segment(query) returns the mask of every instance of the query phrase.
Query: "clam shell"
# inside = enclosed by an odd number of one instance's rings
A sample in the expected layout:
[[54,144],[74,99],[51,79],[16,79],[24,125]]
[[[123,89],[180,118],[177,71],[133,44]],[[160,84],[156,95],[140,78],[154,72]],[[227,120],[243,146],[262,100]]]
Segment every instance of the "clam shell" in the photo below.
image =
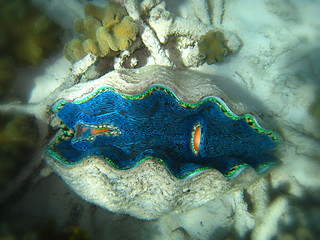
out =
[[[52,166],[54,170],[79,196],[88,201],[114,212],[127,214],[142,219],[154,219],[166,213],[181,212],[200,206],[222,194],[229,191],[242,189],[247,187],[262,176],[249,166],[238,171],[234,178],[228,178],[216,169],[212,168],[199,170],[182,178],[175,176],[167,165],[153,159],[146,159],[128,169],[115,168],[113,164],[99,157],[93,155],[87,157],[75,164],[71,165],[59,160],[49,151],[47,159],[48,164]],[[139,69],[131,69],[114,71],[107,74],[98,79],[76,85],[62,92],[56,100],[57,103],[53,106],[54,110],[62,102],[75,102],[94,97],[93,92],[97,92],[100,88],[110,87],[127,96],[134,96],[142,94],[153,86],[161,86],[173,92],[179,100],[189,104],[196,104],[209,97],[214,97],[225,103],[228,110],[238,116],[242,116],[248,113],[256,113],[254,120],[257,126],[267,127],[272,125],[273,129],[277,129],[276,124],[267,118],[261,119],[261,112],[268,112],[260,102],[235,83],[222,77],[206,75],[195,71],[187,70],[182,70],[161,66],[147,66]],[[52,143],[62,135],[60,130]],[[275,141],[279,141],[276,135],[271,131]]]

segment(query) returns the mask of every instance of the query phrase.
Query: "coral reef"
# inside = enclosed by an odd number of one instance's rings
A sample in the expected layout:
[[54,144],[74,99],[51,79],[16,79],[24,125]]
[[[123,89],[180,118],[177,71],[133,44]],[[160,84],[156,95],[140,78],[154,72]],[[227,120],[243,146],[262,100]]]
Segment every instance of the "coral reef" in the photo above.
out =
[[[319,193],[319,132],[314,123],[319,122],[319,99],[309,108],[315,98],[313,93],[319,78],[314,77],[318,70],[318,49],[317,8],[314,8],[315,1],[309,5],[309,10],[313,10],[314,14],[299,7],[306,4],[296,1],[282,1],[266,0],[256,1],[257,9],[248,16],[240,13],[252,7],[252,1],[201,0],[198,6],[196,0],[184,0],[180,8],[175,8],[167,1],[169,13],[165,8],[165,2],[160,0],[122,0],[129,14],[138,25],[142,41],[146,47],[142,53],[132,51],[137,44],[119,54],[119,67],[126,67],[132,56],[140,63],[136,66],[155,63],[185,67],[198,66],[204,62],[198,59],[200,37],[211,30],[221,29],[226,39],[227,48],[233,53],[239,45],[235,34],[230,36],[228,30],[243,37],[245,48],[225,64],[202,66],[199,70],[223,76],[234,76],[238,82],[246,87],[250,95],[257,96],[269,110],[259,117],[275,119],[284,135],[281,160],[285,163],[245,192],[238,191],[219,197],[199,208],[165,216],[156,221],[145,222],[141,221],[131,227],[122,219],[136,221],[127,216],[115,215],[74,198],[74,193],[54,189],[64,189],[54,174],[40,182],[47,192],[42,195],[46,206],[40,209],[42,213],[50,210],[63,213],[55,217],[63,224],[70,220],[70,216],[76,216],[78,221],[87,223],[92,232],[105,236],[95,239],[106,239],[118,229],[123,233],[123,226],[129,229],[128,233],[112,239],[133,239],[132,233],[151,239],[235,239],[317,239],[320,228],[319,221]],[[130,196],[129,200],[124,202],[122,209],[134,208],[131,203],[138,198],[137,192],[152,188],[160,200],[163,195],[170,197],[177,192],[183,194],[181,198],[176,197],[174,203],[178,206],[195,192],[187,186],[171,194],[166,191],[157,193],[157,186],[150,186],[145,182],[157,176],[150,174],[150,179],[136,174],[134,178],[122,178],[113,172],[99,173],[96,168],[86,168],[77,178],[96,172],[98,176],[108,176],[113,188],[96,188],[97,192],[113,194],[117,197]],[[39,96],[44,107],[41,113],[43,122],[57,129],[60,122],[53,119],[48,111],[51,99],[60,95],[63,90],[79,82],[86,82],[91,69],[83,75],[88,65],[81,60],[74,65],[72,73],[67,77],[54,73],[45,75],[50,79],[55,78],[63,82],[63,88],[58,87],[52,94]],[[208,198],[211,190],[217,183],[209,181],[196,190],[207,192],[203,198]],[[15,212],[15,219],[28,214],[35,219],[33,208],[26,204],[24,211]],[[90,194],[97,179],[88,185],[88,190],[78,189],[90,200]],[[85,1],[59,1],[59,8],[67,9],[65,4],[71,2],[83,3]],[[182,12],[190,2],[194,8],[188,8],[188,15]],[[189,94],[192,101],[199,93],[196,87],[194,94]],[[132,187],[133,191],[126,191],[126,180]],[[294,3],[299,11],[288,11]],[[33,173],[31,182],[40,177]],[[164,203],[160,201],[155,208],[163,207]],[[231,83],[229,90],[238,91]],[[146,171],[157,169],[152,164]],[[186,78],[181,78],[181,86],[184,86]],[[38,204],[32,204],[34,209],[39,211]],[[145,237],[147,231],[153,232],[150,237]],[[103,169],[106,163],[101,163],[98,169]],[[22,201],[29,203],[38,198],[32,196],[31,201]],[[159,224],[155,229],[148,224]],[[260,21],[247,21],[258,17]],[[308,19],[300,18],[302,12]],[[305,80],[300,82],[293,78],[300,78]],[[72,176],[65,181],[70,184]],[[209,20],[213,25],[205,25]],[[171,189],[170,181],[166,188]],[[52,136],[46,134],[45,140]],[[29,196],[36,192],[30,190]],[[72,100],[70,91],[67,96]],[[86,92],[92,91],[88,86]],[[101,180],[103,185],[109,183]],[[55,200],[51,205],[49,199]],[[82,83],[78,88],[86,86]],[[220,81],[226,84],[230,81]],[[118,220],[111,219],[113,215]],[[157,77],[153,79],[157,84]],[[308,229],[311,225],[315,229]],[[57,1],[44,1],[52,3]],[[193,9],[195,14],[191,17]],[[161,236],[165,232],[167,236]]]
[[37,136],[37,132],[32,119],[24,115],[8,116],[0,115],[0,186],[7,183],[11,178],[15,175],[22,165],[28,161],[35,147]]
[[203,36],[202,36],[198,44],[199,46],[199,57],[201,60],[205,60],[208,64],[212,64],[217,62],[221,62],[223,59],[228,53],[228,49],[225,45],[225,39],[223,33],[219,31],[212,31],[212,30]]
[[47,16],[42,14],[32,5],[25,0],[14,0],[10,1],[0,0],[0,53],[0,96],[7,90],[10,83],[14,76],[14,66],[39,65],[43,58],[53,51],[59,49],[61,45],[59,38],[62,32],[61,28],[50,20],[49,20]]
[[125,9],[117,3],[109,2],[105,6],[101,7],[88,2],[84,7],[85,17],[86,18],[80,19],[76,22],[74,27],[75,31],[80,36],[77,36],[68,43],[65,47],[65,57],[72,62],[74,62],[82,58],[89,53],[91,53],[100,57],[113,56],[115,52],[122,51],[130,47],[135,40],[138,33],[138,27],[128,15]]

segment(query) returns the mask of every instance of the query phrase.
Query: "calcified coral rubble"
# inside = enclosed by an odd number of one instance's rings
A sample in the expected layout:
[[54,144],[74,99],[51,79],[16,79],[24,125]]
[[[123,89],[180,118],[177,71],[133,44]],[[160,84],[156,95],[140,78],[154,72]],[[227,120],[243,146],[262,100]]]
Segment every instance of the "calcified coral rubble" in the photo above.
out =
[[[229,51],[229,53],[233,53],[239,50],[241,46],[241,41],[235,34],[222,30],[221,25],[221,20],[223,13],[223,5],[218,3],[221,1],[214,1],[214,8],[215,14],[212,21],[209,16],[210,8],[206,1],[192,1],[192,6],[197,19],[177,16],[166,10],[166,5],[164,1],[144,1],[140,9],[130,5],[130,1],[125,1],[125,6],[127,7],[129,14],[133,17],[141,16],[147,11],[149,16],[146,22],[139,21],[143,29],[141,32],[143,42],[150,52],[153,58],[155,63],[163,65],[177,65],[170,59],[170,55],[165,51],[164,51],[162,46],[168,43],[171,37],[176,37],[176,44],[175,48],[179,51],[181,64],[186,67],[196,67],[203,63],[203,48],[201,54],[200,52],[198,44],[201,38],[209,32],[216,32],[219,34],[224,34],[224,41],[225,46]],[[216,57],[220,59],[219,54]]]
[[119,4],[112,2],[107,2],[106,6],[102,7],[89,3],[84,6],[85,18],[77,21],[74,26],[75,30],[79,35],[70,41],[65,47],[65,55],[67,59],[73,62],[79,60],[89,53],[93,54],[100,57],[113,56],[115,52],[124,50],[131,46],[134,41],[136,41],[136,36],[138,32],[138,26],[133,22],[131,17],[129,17],[125,9]]

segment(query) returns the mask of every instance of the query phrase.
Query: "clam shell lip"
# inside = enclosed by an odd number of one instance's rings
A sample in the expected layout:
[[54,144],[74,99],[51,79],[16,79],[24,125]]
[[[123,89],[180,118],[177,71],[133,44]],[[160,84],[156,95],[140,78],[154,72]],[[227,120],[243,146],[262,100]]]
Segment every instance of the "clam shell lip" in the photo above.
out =
[[[162,85],[151,85],[143,94],[133,95],[127,95],[119,92],[111,86],[102,86],[72,101],[60,100],[54,104],[53,110],[57,115],[72,131],[76,132],[76,125],[85,124],[98,128],[100,126],[106,127],[109,123],[120,129],[121,134],[113,137],[109,130],[107,136],[102,133],[90,138],[85,137],[80,139],[63,134],[56,137],[47,148],[47,152],[52,158],[65,165],[74,165],[92,156],[96,156],[106,161],[113,167],[119,170],[126,170],[134,168],[143,162],[150,159],[165,165],[171,174],[178,178],[185,178],[212,168],[219,170],[223,175],[229,178],[236,178],[246,167],[253,167],[258,173],[262,173],[274,165],[281,162],[272,154],[281,145],[278,136],[271,130],[267,130],[261,127],[253,115],[247,114],[240,116],[231,111],[227,105],[221,98],[214,96],[206,97],[197,103],[191,104],[181,101],[174,92]],[[190,144],[192,133],[196,124],[201,124],[201,141],[196,156]]]

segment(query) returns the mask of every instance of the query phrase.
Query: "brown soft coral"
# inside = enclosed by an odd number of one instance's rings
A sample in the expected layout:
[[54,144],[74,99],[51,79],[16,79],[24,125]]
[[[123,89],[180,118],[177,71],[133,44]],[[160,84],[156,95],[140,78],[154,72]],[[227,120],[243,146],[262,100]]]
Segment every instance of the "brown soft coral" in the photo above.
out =
[[221,62],[223,59],[229,52],[228,48],[225,45],[225,39],[223,33],[219,31],[209,31],[208,33],[202,36],[198,44],[199,48],[199,57],[201,60],[205,60],[208,64],[212,64],[217,62]]
[[77,21],[75,24],[75,32],[79,34],[79,35],[70,41],[65,47],[65,55],[67,59],[73,62],[83,58],[86,54],[91,53],[100,57],[113,56],[113,52],[122,51],[130,47],[135,40],[138,33],[138,27],[128,15],[125,9],[120,5],[110,1],[106,6],[101,7],[90,3],[86,3],[84,10],[86,17]]

